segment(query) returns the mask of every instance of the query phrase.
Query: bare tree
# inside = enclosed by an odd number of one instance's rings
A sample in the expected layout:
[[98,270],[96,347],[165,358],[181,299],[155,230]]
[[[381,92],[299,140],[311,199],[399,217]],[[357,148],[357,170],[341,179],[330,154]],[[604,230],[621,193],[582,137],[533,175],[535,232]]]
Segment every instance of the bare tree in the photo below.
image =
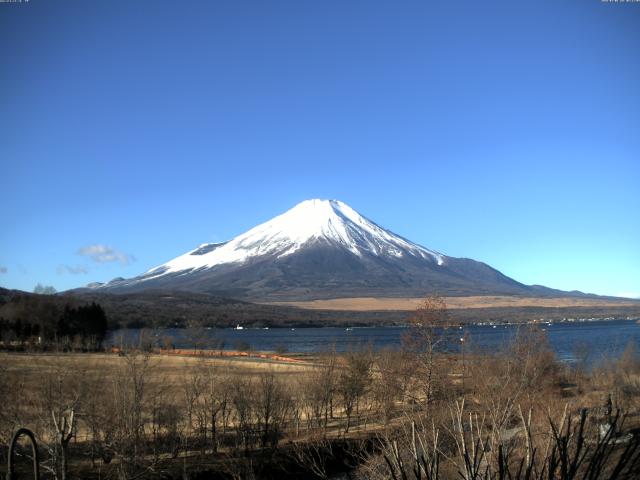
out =
[[294,460],[302,467],[310,472],[315,476],[321,479],[325,480],[330,478],[330,473],[328,469],[328,463],[335,455],[333,442],[323,437],[317,436],[308,438],[303,442],[295,442],[292,444]]
[[262,429],[262,446],[266,447],[269,439],[273,447],[277,445],[280,427],[291,408],[291,402],[290,398],[281,382],[277,379],[273,371],[260,374],[256,387],[255,409],[257,417]]
[[65,355],[54,355],[46,366],[39,382],[39,391],[34,398],[30,399],[33,403],[29,408],[38,414],[38,422],[37,435],[41,443],[47,451],[48,459],[42,466],[56,479],[66,480],[68,473],[69,443],[76,433],[76,413],[86,394],[86,377],[82,367]]
[[103,431],[102,435],[105,441],[105,446],[111,454],[118,456],[117,468],[121,477],[128,478],[146,469],[146,447],[145,424],[147,420],[148,405],[151,394],[148,383],[152,370],[149,354],[129,353],[120,358],[121,362],[107,386],[109,394],[103,396],[104,406],[107,413],[103,416],[104,424],[100,427]]
[[332,409],[334,397],[336,389],[336,356],[334,352],[323,356],[320,363],[305,376],[303,388],[305,395],[305,400],[307,412],[307,418],[310,422],[314,421],[316,427],[321,427],[326,431],[329,419],[332,415]]
[[247,453],[250,446],[253,442],[252,433],[253,433],[254,399],[254,384],[252,380],[244,378],[239,378],[233,383],[230,397],[235,416],[236,432],[236,449],[242,445]]
[[203,377],[205,382],[203,394],[203,414],[208,426],[210,432],[212,451],[217,452],[219,440],[218,429],[218,423],[223,422],[223,436],[226,431],[225,416],[229,399],[229,380],[216,365],[209,362],[203,363],[204,373]]
[[75,435],[76,424],[75,423],[75,410],[76,406],[72,405],[66,412],[61,412],[59,417],[54,410],[52,413],[52,419],[55,427],[57,444],[60,448],[61,456],[60,471],[62,480],[66,480],[68,471],[68,446],[70,441]]
[[413,313],[409,319],[409,329],[403,337],[403,346],[413,359],[413,373],[424,400],[425,405],[429,405],[433,399],[436,392],[436,385],[441,378],[435,368],[436,353],[438,348],[443,347],[447,339],[445,334],[449,319],[446,303],[442,297],[436,296],[431,296],[426,298]]
[[357,408],[359,400],[365,393],[369,386],[371,378],[371,368],[372,360],[370,351],[353,351],[345,354],[345,365],[339,371],[337,385],[337,390],[340,396],[346,417],[345,434],[349,431],[354,408]]
[[188,440],[191,434],[202,430],[201,424],[203,420],[203,416],[206,416],[206,410],[203,414],[203,396],[207,386],[206,384],[205,371],[198,366],[194,368],[190,364],[188,374],[184,375],[181,380],[181,385],[182,397],[186,421],[186,429],[183,444],[185,451],[188,447]]
[[532,393],[542,392],[544,387],[556,380],[559,368],[553,350],[550,345],[546,333],[532,324],[519,327],[515,337],[504,353],[504,360],[510,363],[520,387]]
[[391,350],[381,350],[375,357],[375,362],[372,374],[372,388],[373,398],[377,406],[378,412],[382,415],[385,426],[387,425],[392,417],[396,407],[396,402],[403,399],[407,385],[402,352]]

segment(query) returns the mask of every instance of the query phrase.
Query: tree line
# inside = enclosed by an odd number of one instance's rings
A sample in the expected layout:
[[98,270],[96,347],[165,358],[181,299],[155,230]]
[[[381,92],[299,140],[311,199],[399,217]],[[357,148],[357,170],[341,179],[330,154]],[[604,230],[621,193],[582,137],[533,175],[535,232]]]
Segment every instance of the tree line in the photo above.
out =
[[69,299],[50,296],[25,294],[12,297],[10,301],[0,306],[0,341],[5,348],[13,347],[18,348],[29,346],[43,348],[54,346],[64,349],[85,349],[94,350],[100,348],[106,334],[108,327],[107,317],[102,306],[94,302],[87,304],[77,304]]

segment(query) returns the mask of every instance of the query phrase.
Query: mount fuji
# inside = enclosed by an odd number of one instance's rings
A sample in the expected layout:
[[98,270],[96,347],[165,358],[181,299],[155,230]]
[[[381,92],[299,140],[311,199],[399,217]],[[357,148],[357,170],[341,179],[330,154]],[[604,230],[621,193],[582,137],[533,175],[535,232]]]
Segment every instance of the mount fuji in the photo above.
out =
[[428,294],[455,296],[478,295],[524,295],[547,296],[562,292],[537,286],[526,286],[504,275],[488,265],[471,259],[450,257],[412,242],[381,227],[342,202],[335,200],[306,200],[278,216],[226,242],[205,244],[131,279],[116,279],[106,284],[91,284],[90,289],[114,293],[129,293],[155,289],[207,293],[261,301],[301,300],[369,296],[392,297],[422,296]]

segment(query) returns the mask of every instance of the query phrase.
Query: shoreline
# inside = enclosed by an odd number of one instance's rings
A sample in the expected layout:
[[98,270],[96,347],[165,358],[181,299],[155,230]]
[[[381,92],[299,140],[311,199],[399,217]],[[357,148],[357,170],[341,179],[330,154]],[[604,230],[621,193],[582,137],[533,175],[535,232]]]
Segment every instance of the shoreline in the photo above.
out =
[[[294,327],[274,325],[266,327],[249,325],[239,328],[230,326],[218,327],[187,327],[181,326],[126,328],[126,327],[109,330],[111,332],[126,330],[166,330],[171,329],[182,330],[197,329],[214,330],[237,331],[249,330],[253,331],[266,330],[272,330],[285,331],[326,328],[331,329],[362,329],[385,328],[408,328],[412,325],[408,323],[381,323],[372,325],[352,324],[345,323],[340,325],[330,324],[323,325],[309,324]],[[576,323],[599,322],[622,321],[633,321],[640,322],[640,315],[634,316],[621,317],[617,316],[572,318],[572,317],[559,319],[553,318],[546,318],[518,321],[487,321],[465,322],[454,322],[442,325],[445,328],[476,326],[511,325],[541,325],[559,323]]]

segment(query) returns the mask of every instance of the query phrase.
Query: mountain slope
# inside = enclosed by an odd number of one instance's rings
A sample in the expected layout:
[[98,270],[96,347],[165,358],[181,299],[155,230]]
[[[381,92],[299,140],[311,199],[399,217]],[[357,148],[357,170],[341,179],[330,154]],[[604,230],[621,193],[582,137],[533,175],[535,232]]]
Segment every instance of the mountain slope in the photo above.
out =
[[288,211],[224,243],[204,244],[193,250],[132,279],[117,279],[105,285],[99,284],[92,288],[114,292],[132,292],[158,288],[207,293],[259,300],[289,300],[359,296],[418,296],[434,293],[445,295],[553,295],[555,291],[541,287],[528,287],[504,275],[487,265],[470,259],[449,257],[411,242],[381,227],[343,203],[335,200],[306,200]]

